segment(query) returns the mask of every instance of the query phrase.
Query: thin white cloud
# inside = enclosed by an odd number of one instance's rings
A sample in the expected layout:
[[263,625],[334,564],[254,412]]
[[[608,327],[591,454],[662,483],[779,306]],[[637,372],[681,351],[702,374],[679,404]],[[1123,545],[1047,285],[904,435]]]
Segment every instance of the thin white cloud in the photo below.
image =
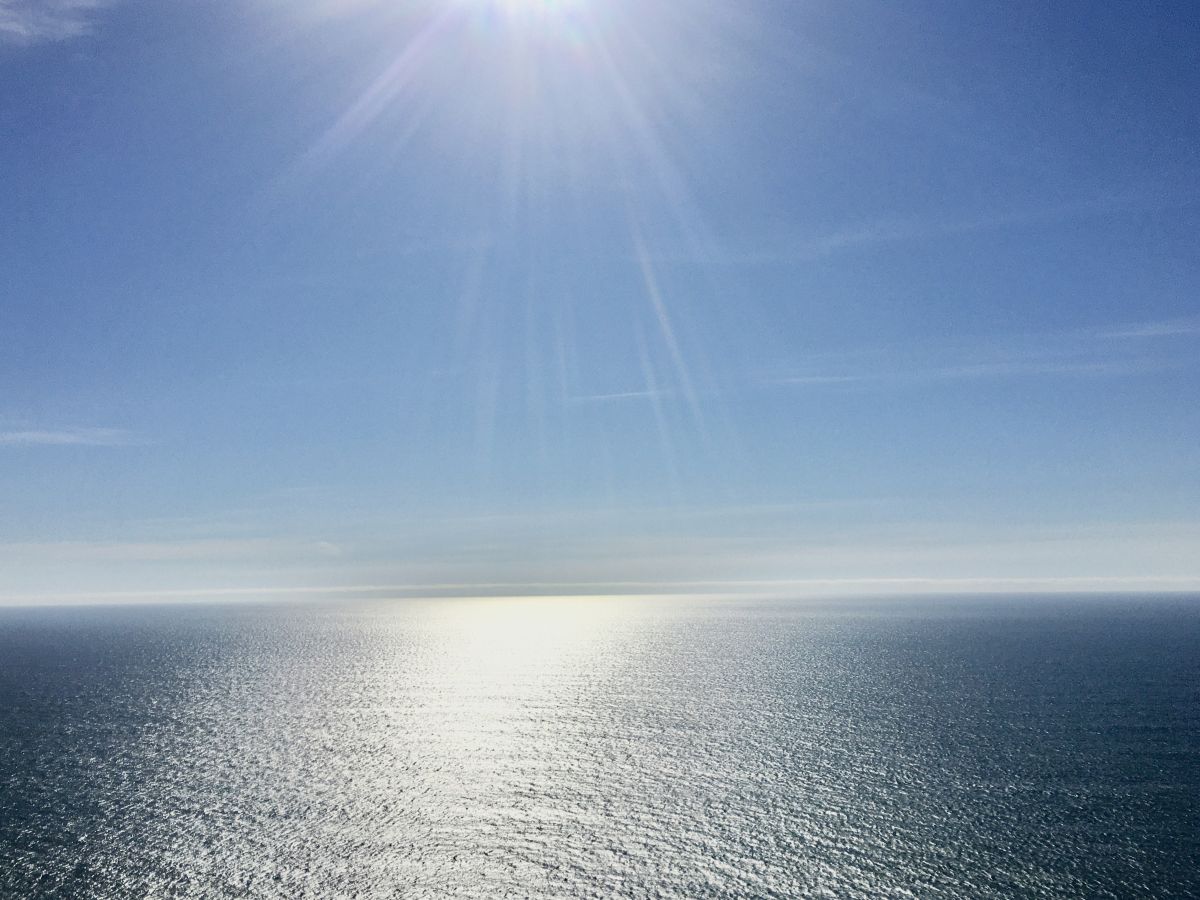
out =
[[1104,337],[1127,339],[1169,337],[1200,336],[1200,316],[1138,323],[1105,333]]
[[135,443],[132,435],[125,430],[110,428],[66,428],[64,429],[21,429],[0,431],[0,446],[125,446]]
[[818,386],[841,385],[861,383],[872,380],[878,380],[881,376],[877,375],[857,374],[809,374],[805,375],[790,376],[776,379],[772,383],[805,386]]
[[1162,364],[1152,361],[1139,360],[1125,361],[1031,361],[1015,360],[961,365],[935,369],[923,374],[927,378],[953,380],[983,378],[1031,376],[1105,376],[1142,374],[1163,368]]
[[92,30],[96,15],[102,10],[112,5],[115,0],[0,0],[0,42],[23,44],[60,41],[78,37],[88,33]]
[[188,561],[219,562],[333,558],[340,555],[341,547],[328,541],[301,541],[264,538],[210,538],[206,539],[147,541],[77,541],[0,543],[0,561],[11,562],[22,561],[48,565],[71,565],[90,562],[140,563],[166,561]]
[[1177,352],[1154,352],[1146,343],[1147,338],[1200,336],[1200,317],[1136,323],[1111,330],[1091,329],[1026,335],[974,343],[931,344],[924,348],[923,358],[914,358],[914,346],[882,348],[870,353],[846,353],[846,362],[840,365],[837,354],[819,354],[807,370],[763,379],[764,384],[803,387],[860,387],[917,386],[946,382],[1041,377],[1079,378],[1137,376],[1191,367],[1192,359]]
[[569,396],[566,401],[571,404],[600,403],[628,400],[653,400],[661,398],[675,396],[675,391],[661,390],[646,390],[591,394]]
[[877,386],[912,384],[916,385],[934,382],[966,381],[1043,376],[1084,377],[1122,376],[1143,374],[1163,369],[1165,365],[1149,361],[1089,361],[1083,362],[1015,360],[905,370],[892,370],[845,374],[805,374],[774,379],[771,384],[819,387],[846,385]]
[[694,248],[673,252],[655,252],[654,257],[670,261],[693,261],[711,265],[734,266],[810,262],[865,248],[929,241],[1104,215],[1175,209],[1192,205],[1200,198],[1195,191],[1181,190],[1168,197],[1161,192],[1115,193],[1054,203],[1030,203],[1010,207],[953,214],[893,215],[840,224],[814,225],[807,230],[756,235],[751,243],[740,239],[704,247],[703,256],[697,257]]

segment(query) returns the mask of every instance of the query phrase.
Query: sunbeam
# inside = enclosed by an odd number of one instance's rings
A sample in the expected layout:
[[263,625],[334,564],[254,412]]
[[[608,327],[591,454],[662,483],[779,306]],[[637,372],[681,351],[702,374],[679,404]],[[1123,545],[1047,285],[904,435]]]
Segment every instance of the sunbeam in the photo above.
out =
[[[383,140],[400,149],[434,126],[456,128],[462,140],[444,148],[446,168],[464,179],[480,180],[491,203],[479,209],[490,244],[465,261],[463,288],[455,304],[452,349],[457,369],[474,371],[475,425],[480,472],[492,472],[497,427],[520,408],[532,454],[546,461],[552,444],[563,445],[562,412],[577,389],[564,383],[569,366],[573,381],[598,385],[587,393],[628,394],[628,385],[649,382],[660,448],[674,483],[678,475],[671,445],[698,435],[706,442],[706,420],[689,352],[685,351],[656,266],[656,245],[683,243],[699,253],[708,232],[670,147],[685,145],[678,115],[659,115],[682,91],[681,85],[662,83],[670,69],[660,60],[683,52],[684,32],[661,4],[596,3],[585,0],[459,0],[432,5],[389,30],[379,25],[379,41],[398,40],[393,56],[303,155],[300,168],[312,173],[355,154],[357,145]],[[600,222],[625,231],[632,249],[628,296],[595,297],[594,286],[555,276],[567,263],[596,253],[585,236]],[[595,345],[593,333],[566,333],[579,325],[562,307],[566,296],[580,294],[597,306],[586,317],[624,319],[602,329],[617,339],[635,334],[642,309],[649,307],[657,338],[648,342],[644,335],[615,355]],[[583,359],[625,359],[626,374],[615,379],[608,363],[600,374],[579,368]],[[617,189],[612,201],[589,199],[602,179]],[[671,435],[688,418],[695,429],[690,435]],[[381,171],[372,177],[380,187],[396,174]],[[394,159],[398,174],[405,162],[402,148]],[[706,16],[706,3],[692,10],[692,18]],[[676,403],[687,409],[686,417],[669,412]]]

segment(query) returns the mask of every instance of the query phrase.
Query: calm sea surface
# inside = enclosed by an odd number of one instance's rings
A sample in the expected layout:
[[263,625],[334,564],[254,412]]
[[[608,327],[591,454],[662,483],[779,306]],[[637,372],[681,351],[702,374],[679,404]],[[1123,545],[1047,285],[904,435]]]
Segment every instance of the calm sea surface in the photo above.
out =
[[0,895],[7,897],[945,897],[1200,897],[1200,598],[1054,598],[900,600],[834,603],[695,600],[446,600],[313,606],[0,609]]

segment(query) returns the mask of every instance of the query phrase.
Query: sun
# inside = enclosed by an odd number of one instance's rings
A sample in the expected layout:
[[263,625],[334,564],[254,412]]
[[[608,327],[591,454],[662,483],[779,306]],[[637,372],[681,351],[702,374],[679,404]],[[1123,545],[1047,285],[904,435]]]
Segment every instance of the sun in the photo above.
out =
[[551,22],[580,14],[586,0],[471,0],[473,5],[484,8],[493,13],[503,15],[506,19],[530,22]]
[[560,11],[580,5],[581,0],[484,0],[492,5],[512,11],[530,11],[548,13]]

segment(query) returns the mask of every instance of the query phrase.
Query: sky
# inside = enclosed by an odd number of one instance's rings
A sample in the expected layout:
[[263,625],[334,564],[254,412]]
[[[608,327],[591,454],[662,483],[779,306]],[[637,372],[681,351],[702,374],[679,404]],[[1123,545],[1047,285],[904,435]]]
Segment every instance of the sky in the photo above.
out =
[[775,592],[829,594],[932,591],[1200,589],[1200,14],[1196,3],[717,0],[0,0],[0,601],[396,594]]

